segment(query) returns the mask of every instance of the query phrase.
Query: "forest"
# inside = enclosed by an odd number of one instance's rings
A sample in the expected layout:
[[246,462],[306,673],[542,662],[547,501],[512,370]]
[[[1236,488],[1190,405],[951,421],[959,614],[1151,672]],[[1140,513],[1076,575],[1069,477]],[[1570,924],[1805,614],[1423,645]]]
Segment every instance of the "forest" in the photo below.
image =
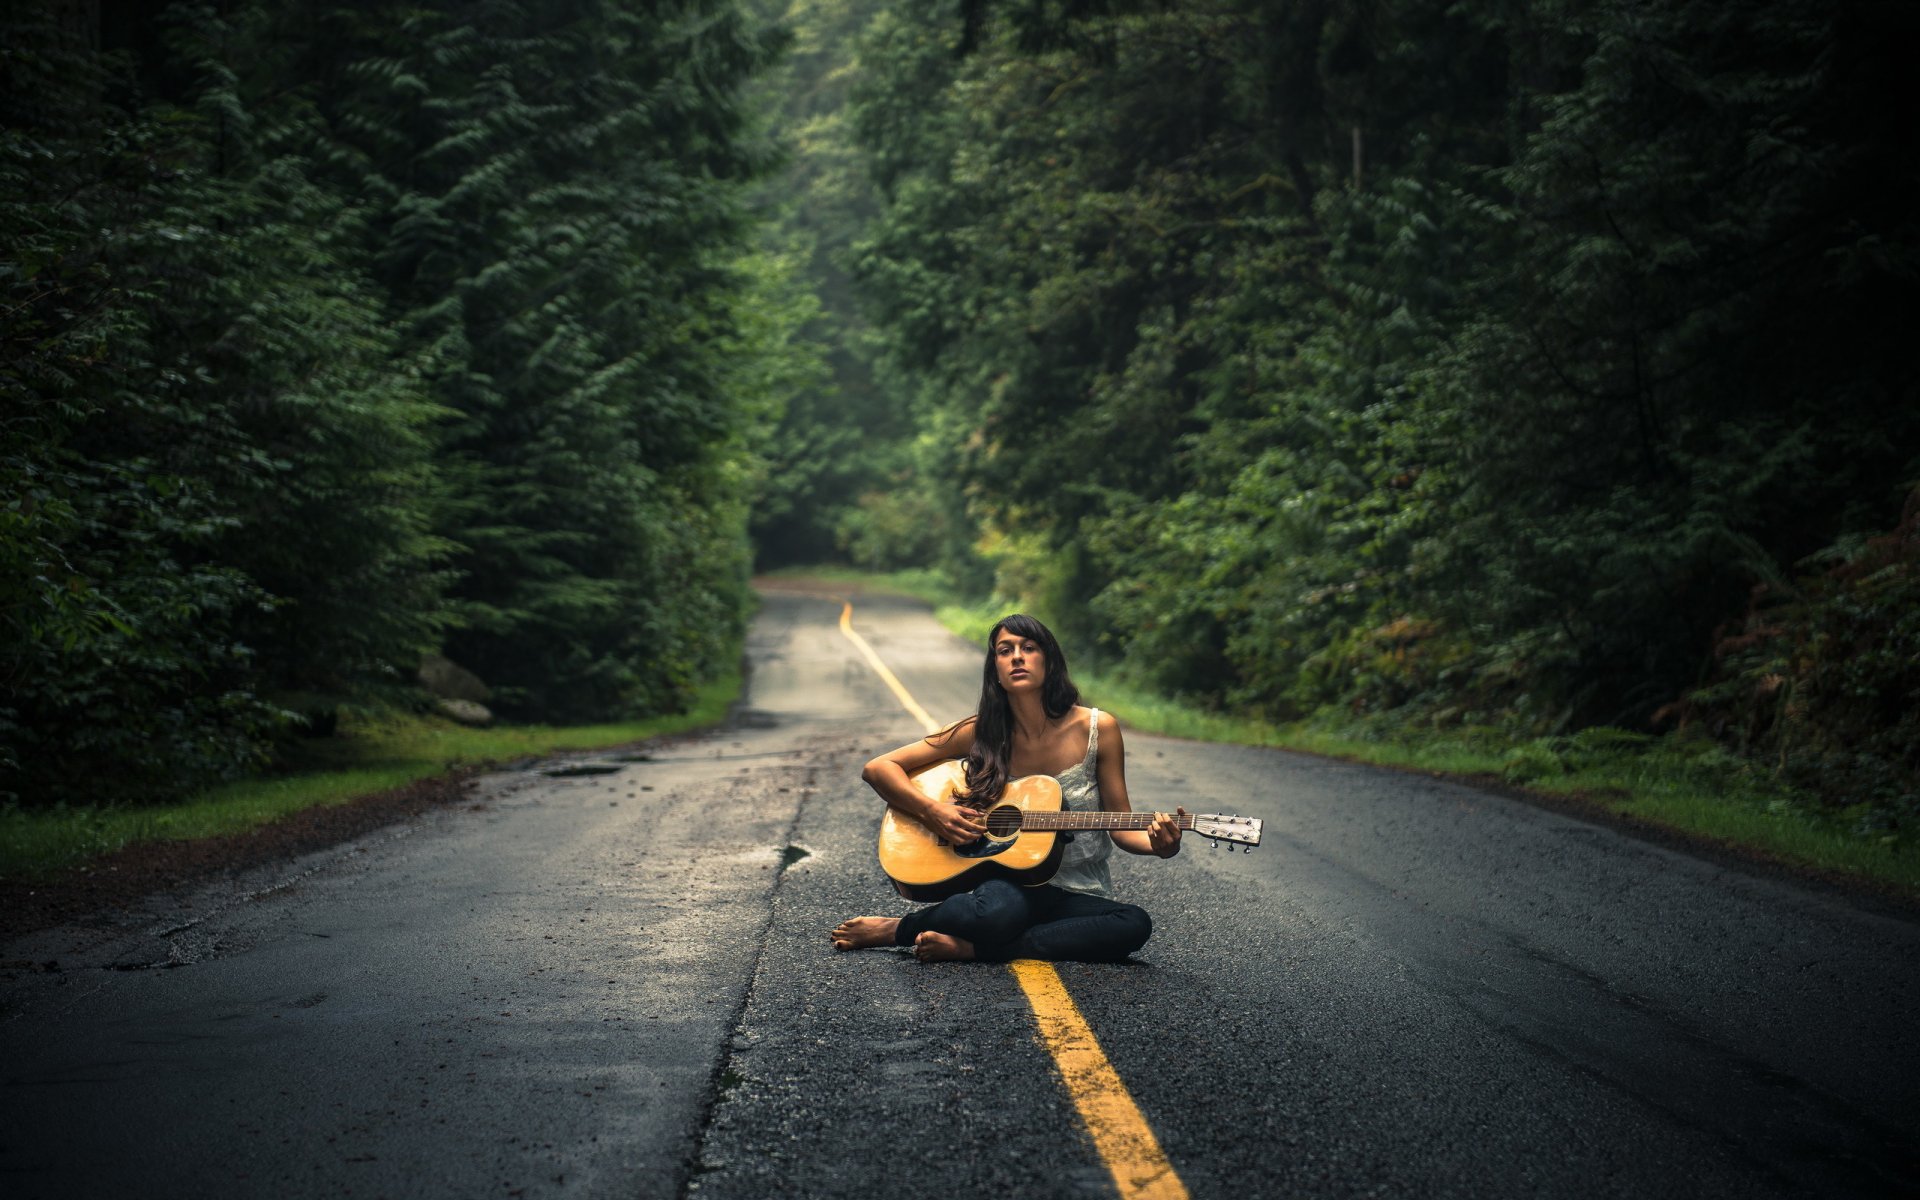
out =
[[756,431],[776,404],[779,330],[766,297],[779,265],[754,248],[744,189],[777,158],[744,91],[781,48],[778,31],[727,3],[61,4],[10,8],[4,99],[5,479],[1,790],[30,799],[134,799],[174,795],[267,765],[289,733],[328,726],[341,706],[407,702],[422,655],[438,651],[486,681],[501,712],[559,722],[671,708],[736,654],[748,601],[746,516]]
[[1283,722],[1337,715],[1426,730],[1706,739],[1885,838],[1909,839],[1920,823],[1920,399],[1909,349],[1917,255],[1914,131],[1892,102],[1920,13],[1892,0],[1458,0],[791,0],[165,3],[65,0],[5,17],[0,352],[0,792],[18,802],[155,799],[270,766],[284,741],[355,707],[406,704],[421,657],[440,653],[485,678],[506,716],[560,722],[670,710],[738,653],[754,569],[835,562],[930,571],[957,595],[1042,611],[1081,656],[1183,703]]

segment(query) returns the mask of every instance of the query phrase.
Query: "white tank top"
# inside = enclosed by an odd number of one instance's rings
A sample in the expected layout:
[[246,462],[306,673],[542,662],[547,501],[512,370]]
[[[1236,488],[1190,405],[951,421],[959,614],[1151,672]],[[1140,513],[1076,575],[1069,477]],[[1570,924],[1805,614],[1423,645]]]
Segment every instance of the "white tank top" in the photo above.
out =
[[[1114,848],[1108,832],[1101,830],[1076,830],[1065,847],[1060,867],[1050,883],[1065,890],[1110,897],[1111,887],[1108,860]],[[1101,811],[1101,800],[1096,768],[1099,709],[1090,709],[1088,748],[1083,760],[1056,777],[1061,787],[1064,809],[1074,811]]]

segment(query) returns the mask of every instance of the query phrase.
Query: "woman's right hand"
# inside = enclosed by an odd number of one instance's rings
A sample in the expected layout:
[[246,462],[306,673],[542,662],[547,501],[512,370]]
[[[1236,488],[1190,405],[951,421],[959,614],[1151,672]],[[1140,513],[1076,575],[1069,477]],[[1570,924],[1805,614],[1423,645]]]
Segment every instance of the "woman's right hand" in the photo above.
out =
[[922,819],[944,843],[954,847],[967,845],[979,839],[985,832],[984,818],[978,811],[958,804],[940,803],[931,806]]

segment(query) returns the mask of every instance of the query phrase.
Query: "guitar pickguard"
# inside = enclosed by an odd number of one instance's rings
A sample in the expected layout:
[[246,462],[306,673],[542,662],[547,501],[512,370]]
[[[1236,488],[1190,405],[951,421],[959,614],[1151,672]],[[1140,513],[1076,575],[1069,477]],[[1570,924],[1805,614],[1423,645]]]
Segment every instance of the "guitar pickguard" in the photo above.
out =
[[982,859],[994,857],[1012,848],[1018,839],[1014,838],[999,840],[984,836],[973,842],[953,849],[953,853],[961,857],[972,859]]

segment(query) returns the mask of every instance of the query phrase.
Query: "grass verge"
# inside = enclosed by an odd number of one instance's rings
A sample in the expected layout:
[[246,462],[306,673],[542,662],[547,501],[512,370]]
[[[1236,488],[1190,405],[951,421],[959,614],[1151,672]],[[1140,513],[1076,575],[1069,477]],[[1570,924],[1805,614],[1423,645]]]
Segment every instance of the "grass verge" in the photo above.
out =
[[0,879],[42,880],[90,859],[141,842],[202,838],[244,832],[306,808],[339,804],[463,768],[570,751],[608,748],[716,724],[741,692],[742,679],[738,669],[702,688],[686,713],[631,722],[571,727],[505,725],[482,729],[463,727],[438,718],[392,715],[373,721],[344,722],[340,735],[298,744],[283,770],[274,775],[232,782],[173,804],[30,808],[11,805],[0,809]]
[[[1356,719],[1337,713],[1283,725],[1191,707],[1133,685],[1111,673],[1074,666],[1074,676],[1087,698],[1144,732],[1197,740],[1279,748],[1502,786],[1677,835],[1683,840],[1839,880],[1859,882],[1908,902],[1920,901],[1920,857],[1898,840],[1861,827],[1862,810],[1835,808],[1777,782],[1765,768],[1706,739],[1650,736],[1601,727],[1565,737],[1527,738],[1490,728],[1423,728],[1384,717]],[[937,620],[957,635],[982,645],[995,620],[1009,611],[1004,605],[956,603],[946,579],[925,570],[868,575],[840,567],[792,572],[869,591],[916,597],[933,605]]]

